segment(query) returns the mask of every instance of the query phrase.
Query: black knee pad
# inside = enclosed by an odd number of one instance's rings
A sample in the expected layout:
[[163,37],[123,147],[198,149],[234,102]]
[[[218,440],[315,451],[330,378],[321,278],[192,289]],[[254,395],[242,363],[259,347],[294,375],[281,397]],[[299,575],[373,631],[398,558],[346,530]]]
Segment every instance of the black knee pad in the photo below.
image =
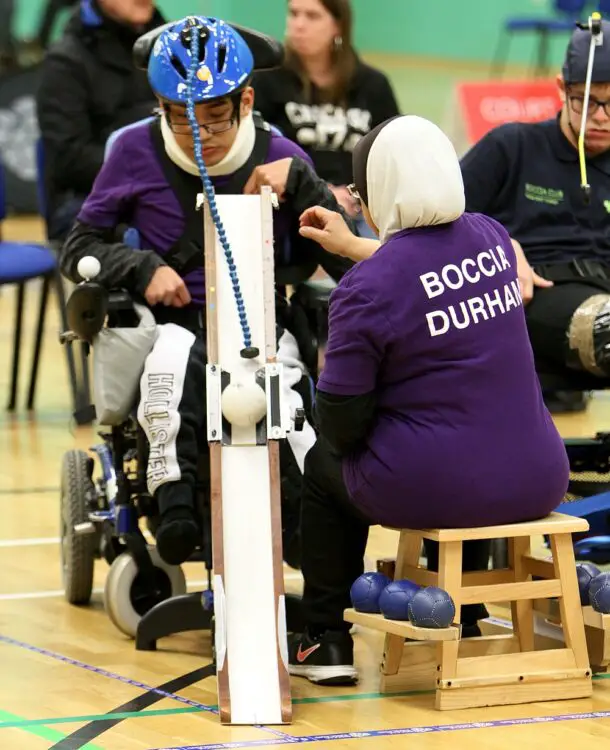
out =
[[568,337],[568,365],[573,368],[585,371],[603,378],[610,378],[610,294],[599,294],[591,296],[580,305],[574,313],[567,333]]

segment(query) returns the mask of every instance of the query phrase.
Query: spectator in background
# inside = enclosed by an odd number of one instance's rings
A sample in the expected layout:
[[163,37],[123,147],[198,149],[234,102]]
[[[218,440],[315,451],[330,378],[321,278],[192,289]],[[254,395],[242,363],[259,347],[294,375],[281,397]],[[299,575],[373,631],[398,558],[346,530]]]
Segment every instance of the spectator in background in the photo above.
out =
[[277,126],[285,136],[299,144],[312,158],[317,172],[330,186],[338,201],[351,216],[360,219],[360,210],[345,186],[351,182],[352,152],[359,140],[377,125],[398,114],[399,110],[391,85],[384,73],[363,63],[352,46],[352,12],[350,0],[289,0],[288,7],[285,62],[281,69],[259,73],[254,77],[255,107],[267,121]]
[[13,26],[15,13],[15,0],[0,0],[0,17],[2,21],[0,28],[0,73],[8,73],[17,68],[18,64]]
[[103,163],[105,143],[111,133],[121,127],[151,115],[157,103],[148,83],[146,73],[135,69],[132,59],[133,44],[140,35],[166,22],[151,0],[81,0],[58,43],[52,46],[44,62],[37,101],[38,116],[44,149],[47,232],[50,239],[61,240],[66,236]]
[[53,31],[59,15],[65,10],[79,3],[79,0],[47,0],[46,4],[40,25],[36,41],[42,50],[46,50],[50,42]]

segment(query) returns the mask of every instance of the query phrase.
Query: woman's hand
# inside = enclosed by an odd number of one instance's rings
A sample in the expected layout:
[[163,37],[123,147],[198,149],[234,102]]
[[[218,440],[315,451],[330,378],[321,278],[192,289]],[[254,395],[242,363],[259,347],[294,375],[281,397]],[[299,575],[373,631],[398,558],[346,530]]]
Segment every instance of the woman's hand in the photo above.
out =
[[379,242],[358,237],[352,233],[340,213],[317,206],[306,210],[300,217],[300,228],[299,232],[302,237],[315,241],[330,253],[348,258],[357,262],[369,257],[379,248]]

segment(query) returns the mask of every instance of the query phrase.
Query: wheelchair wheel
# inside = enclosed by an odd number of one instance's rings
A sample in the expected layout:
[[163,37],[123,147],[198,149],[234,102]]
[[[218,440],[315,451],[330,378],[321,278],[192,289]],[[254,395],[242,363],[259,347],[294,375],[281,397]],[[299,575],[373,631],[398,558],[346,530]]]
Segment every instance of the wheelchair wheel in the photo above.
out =
[[94,565],[97,552],[98,535],[94,533],[77,534],[74,527],[89,522],[88,494],[94,489],[91,478],[91,460],[85,452],[78,450],[71,450],[64,455],[61,474],[60,522],[61,534],[61,554],[62,576],[66,600],[71,604],[77,605],[88,604],[90,600],[93,586]]
[[186,579],[180,566],[170,566],[162,560],[155,547],[148,548],[155,571],[157,592],[151,592],[142,581],[134,558],[128,553],[123,553],[115,559],[109,570],[104,589],[104,603],[106,611],[114,625],[123,633],[131,637],[135,637],[138,625],[142,617],[157,604],[169,598],[186,593]]

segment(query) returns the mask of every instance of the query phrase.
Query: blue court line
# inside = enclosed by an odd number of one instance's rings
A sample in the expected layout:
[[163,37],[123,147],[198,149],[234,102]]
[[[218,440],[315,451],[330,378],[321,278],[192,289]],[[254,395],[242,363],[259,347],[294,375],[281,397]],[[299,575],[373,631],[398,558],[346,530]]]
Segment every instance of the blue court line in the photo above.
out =
[[551,716],[457,724],[422,726],[397,729],[375,730],[356,732],[302,736],[289,736],[275,740],[236,741],[224,743],[217,743],[201,745],[177,746],[159,748],[155,750],[232,750],[236,748],[243,748],[266,747],[300,743],[329,742],[342,740],[372,738],[452,732],[486,728],[504,728],[513,726],[538,724],[591,719],[605,719],[610,718],[610,711],[598,712],[576,713]]

